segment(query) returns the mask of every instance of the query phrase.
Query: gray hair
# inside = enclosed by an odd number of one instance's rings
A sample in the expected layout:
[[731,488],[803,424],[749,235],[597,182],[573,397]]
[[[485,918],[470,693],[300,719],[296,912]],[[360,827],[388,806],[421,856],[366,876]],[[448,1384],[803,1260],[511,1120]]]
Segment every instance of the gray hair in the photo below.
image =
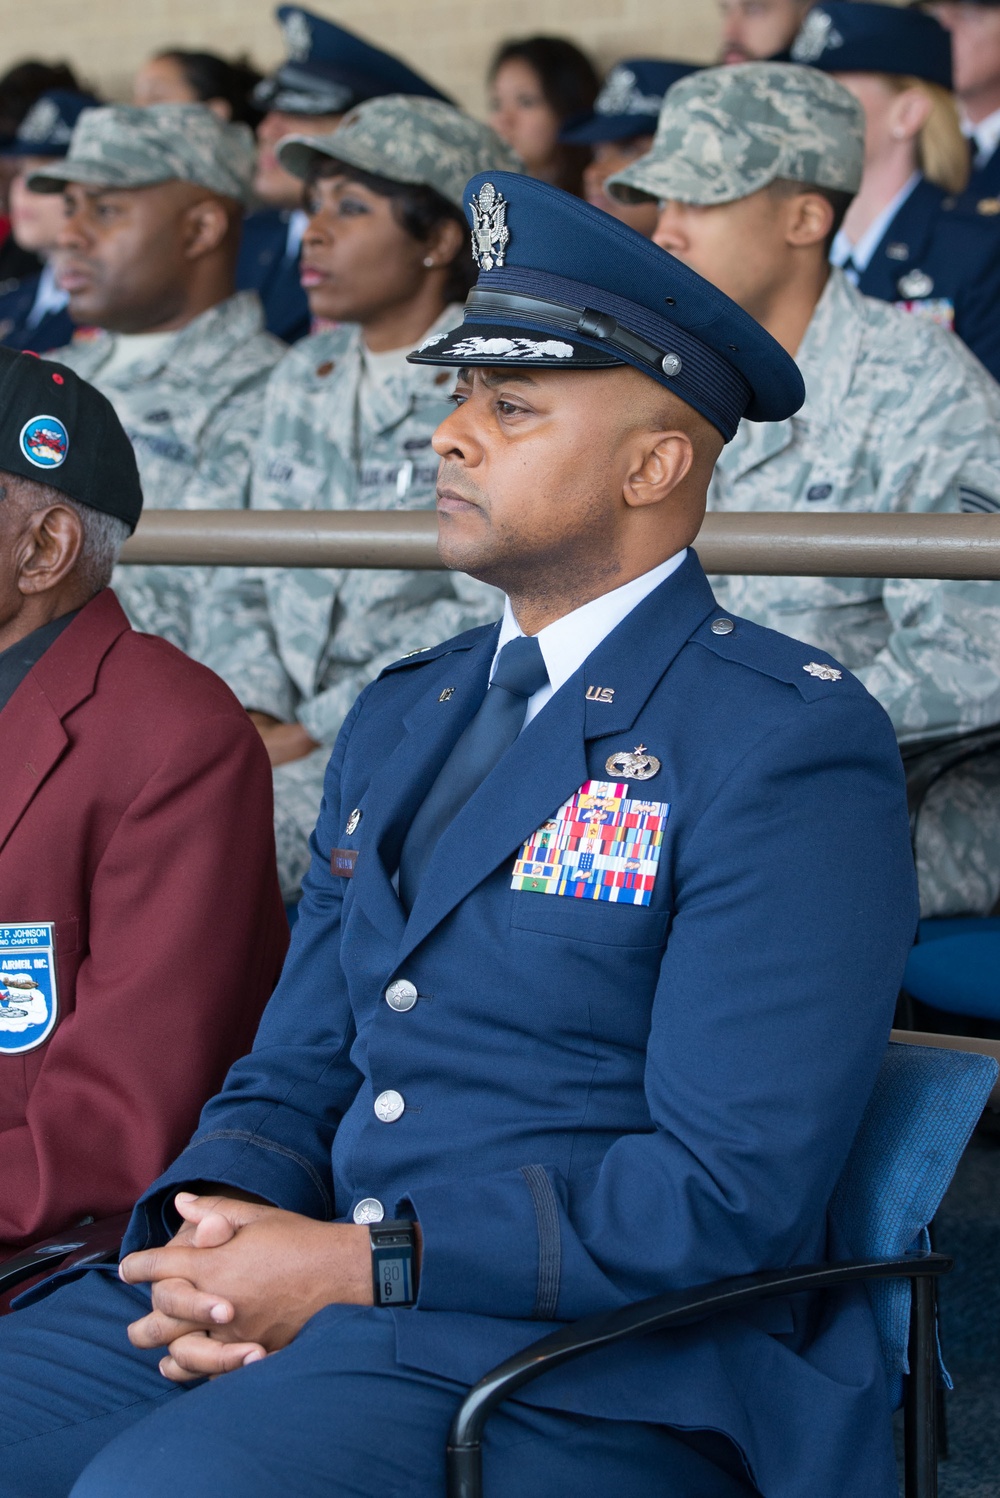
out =
[[28,515],[57,503],[64,505],[79,517],[83,534],[83,543],[76,567],[78,578],[92,596],[109,584],[122,547],[131,530],[125,521],[77,500],[52,487],[19,475],[3,472],[0,476],[0,499],[11,491],[22,501]]
[[60,501],[76,512],[81,521],[83,530],[83,544],[77,564],[77,571],[81,581],[94,595],[110,584],[113,572],[123,545],[130,534],[130,526],[119,518],[61,494]]

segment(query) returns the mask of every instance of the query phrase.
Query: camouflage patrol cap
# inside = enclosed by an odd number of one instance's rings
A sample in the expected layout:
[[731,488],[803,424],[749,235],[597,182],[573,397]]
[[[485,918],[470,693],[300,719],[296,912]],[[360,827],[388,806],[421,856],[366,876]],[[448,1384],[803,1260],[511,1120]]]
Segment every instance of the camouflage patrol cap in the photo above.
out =
[[317,160],[328,158],[391,181],[431,187],[459,210],[464,212],[464,188],[470,177],[482,171],[504,170],[516,172],[522,170],[520,161],[491,128],[441,100],[392,94],[368,100],[352,109],[334,132],[319,136],[290,135],[278,143],[277,154],[282,166],[293,175],[306,179]]
[[856,99],[830,76],[808,67],[764,62],[707,69],[679,81],[667,92],[651,150],[608,179],[607,190],[620,201],[634,201],[637,196],[707,206],[742,200],[779,178],[856,194],[863,169],[864,114]]
[[180,179],[249,205],[252,201],[252,183],[255,164],[254,138],[247,125],[224,122],[202,104],[160,104],[144,107],[117,105],[87,110],[76,124],[65,160],[30,174],[27,184],[31,190],[42,193],[60,193],[69,181],[95,187],[133,189]]

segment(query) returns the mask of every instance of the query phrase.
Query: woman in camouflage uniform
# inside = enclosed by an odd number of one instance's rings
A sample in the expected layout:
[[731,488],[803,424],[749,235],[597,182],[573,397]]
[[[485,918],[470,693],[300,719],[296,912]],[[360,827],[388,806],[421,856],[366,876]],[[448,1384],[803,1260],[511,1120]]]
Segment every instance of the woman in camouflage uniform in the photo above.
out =
[[[404,356],[425,338],[461,320],[460,306],[475,275],[461,202],[465,183],[475,172],[517,165],[493,131],[438,100],[391,96],[360,104],[331,135],[287,138],[278,149],[283,166],[305,181],[310,222],[303,241],[302,277],[314,316],[340,324],[299,342],[275,369],[267,392],[263,427],[256,455],[251,506],[264,509],[432,509],[438,462],[430,446],[433,432],[450,408],[453,377],[437,369],[407,365]],[[500,604],[493,590],[460,575],[437,572],[253,569],[221,576],[201,610],[199,655],[227,681],[256,719],[275,768],[275,810],[280,874],[286,899],[295,899],[308,860],[307,840],[317,816],[326,760],[344,717],[361,689],[399,656],[500,615]]]

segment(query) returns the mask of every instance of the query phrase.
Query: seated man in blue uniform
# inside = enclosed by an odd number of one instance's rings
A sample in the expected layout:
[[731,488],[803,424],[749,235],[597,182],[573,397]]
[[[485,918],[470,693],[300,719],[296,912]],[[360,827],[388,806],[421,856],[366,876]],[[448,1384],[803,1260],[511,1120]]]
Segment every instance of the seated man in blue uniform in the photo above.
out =
[[[465,193],[481,273],[460,328],[432,335],[413,359],[460,369],[455,408],[437,431],[441,557],[506,591],[504,618],[391,665],[358,699],[333,750],[292,952],[253,1049],[206,1108],[192,1143],[138,1204],[121,1266],[50,1281],[0,1327],[0,1493],[9,1498],[312,1494],[441,1496],[447,1428],[466,1386],[560,1322],[666,1290],[837,1253],[826,1211],[882,1058],[917,909],[899,756],[882,708],[827,655],[719,612],[692,548],[714,462],[741,419],[783,420],[804,398],[796,365],[749,316],[689,269],[607,215],[543,183],[501,172],[474,177]],[[896,1493],[887,1387],[863,1288],[817,1303],[799,1299],[604,1354],[544,1376],[490,1421],[485,1456],[487,1492],[525,1498],[643,1492],[671,1498],[889,1498]]]
[[256,131],[259,149],[254,189],[264,207],[246,218],[237,275],[237,288],[257,291],[264,305],[267,330],[291,344],[312,330],[308,300],[300,282],[300,252],[308,218],[302,204],[302,183],[279,163],[275,149],[278,141],[291,134],[317,135],[332,132],[347,111],[367,99],[396,93],[445,99],[443,94],[400,60],[363,40],[349,30],[298,6],[283,5],[276,10],[289,54],[277,71],[256,85],[252,103],[265,114]]

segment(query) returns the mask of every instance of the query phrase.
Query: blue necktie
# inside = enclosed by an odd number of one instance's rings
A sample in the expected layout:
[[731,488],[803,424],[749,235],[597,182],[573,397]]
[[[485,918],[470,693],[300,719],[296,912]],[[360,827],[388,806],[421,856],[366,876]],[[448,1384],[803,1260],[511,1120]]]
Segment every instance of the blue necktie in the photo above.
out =
[[411,910],[423,870],[443,831],[515,741],[523,727],[529,698],[549,681],[540,646],[535,637],[518,637],[508,642],[499,653],[491,684],[480,708],[460,736],[416,814],[404,840],[399,863],[399,894],[406,911]]

